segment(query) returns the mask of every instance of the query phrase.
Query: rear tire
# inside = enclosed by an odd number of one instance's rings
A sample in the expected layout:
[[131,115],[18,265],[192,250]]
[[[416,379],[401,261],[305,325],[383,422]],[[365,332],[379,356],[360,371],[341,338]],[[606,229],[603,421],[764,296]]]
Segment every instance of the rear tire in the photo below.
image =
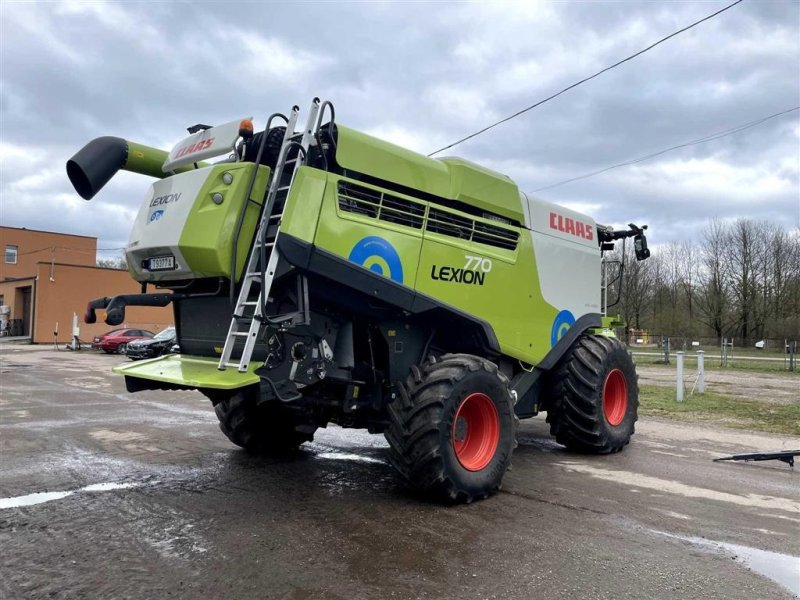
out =
[[463,354],[452,354],[427,363],[421,368],[413,367],[404,384],[398,384],[398,396],[389,406],[390,424],[385,434],[390,446],[390,460],[411,487],[434,500],[447,503],[463,503],[487,497],[499,489],[503,477],[509,466],[515,442],[516,423],[508,380],[493,363],[475,356]]
[[127,349],[127,345],[126,343],[122,343],[117,346],[116,352],[119,354],[126,354]]
[[583,335],[573,345],[560,362],[551,379],[547,420],[550,424],[550,430],[557,442],[573,450],[586,453],[603,454],[617,452],[630,442],[638,415],[638,380],[633,363],[624,344],[615,338],[592,335]]
[[233,393],[207,390],[203,393],[212,400],[221,430],[230,441],[253,454],[285,454],[297,450],[300,444],[313,440],[313,434],[317,427],[302,420],[279,402],[274,400],[259,402],[259,389],[257,385],[239,389]]

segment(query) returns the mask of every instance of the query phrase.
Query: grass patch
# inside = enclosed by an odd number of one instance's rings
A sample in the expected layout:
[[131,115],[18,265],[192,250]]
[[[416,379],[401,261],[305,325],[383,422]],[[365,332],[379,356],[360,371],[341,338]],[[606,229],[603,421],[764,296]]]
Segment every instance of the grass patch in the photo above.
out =
[[729,395],[709,392],[687,396],[684,402],[678,403],[675,399],[675,390],[669,387],[642,385],[640,389],[640,399],[639,414],[643,416],[654,416],[694,422],[700,421],[711,422],[727,427],[800,436],[800,403],[790,404],[781,404],[740,399]]

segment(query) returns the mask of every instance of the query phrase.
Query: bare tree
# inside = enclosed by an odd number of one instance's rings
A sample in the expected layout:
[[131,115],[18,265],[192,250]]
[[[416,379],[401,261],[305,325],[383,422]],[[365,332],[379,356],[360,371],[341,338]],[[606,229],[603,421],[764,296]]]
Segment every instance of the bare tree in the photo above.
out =
[[121,255],[116,258],[98,258],[96,261],[96,265],[100,267],[119,270],[127,270],[128,268],[126,256],[124,252],[122,252]]
[[721,338],[724,334],[728,322],[729,300],[730,289],[725,276],[725,263],[726,243],[728,236],[727,228],[721,221],[712,220],[703,232],[703,240],[701,244],[701,261],[702,265],[700,289],[697,297],[699,312],[698,319],[712,330],[717,338]]
[[693,335],[696,329],[695,324],[696,302],[697,288],[700,276],[700,253],[696,245],[691,240],[685,240],[679,244],[679,250],[680,260],[678,264],[679,282],[682,289],[682,302],[685,303],[688,319],[686,322],[686,331],[687,335]]
[[758,237],[761,233],[759,225],[753,221],[745,219],[739,219],[728,229],[727,242],[727,250],[725,254],[725,272],[731,283],[732,294],[736,301],[736,328],[744,340],[748,340],[753,331],[755,304],[757,293],[756,268],[756,261]]
[[[628,326],[641,329],[648,306],[652,299],[653,290],[651,269],[652,261],[636,261],[635,252],[632,244],[620,245],[613,253],[608,255],[609,261],[624,261],[625,267],[621,277],[613,282],[608,291],[609,302],[614,302],[618,296],[620,301],[616,306],[611,308],[618,311]],[[617,270],[610,267],[609,271],[613,271]],[[609,276],[614,276],[613,272]]]

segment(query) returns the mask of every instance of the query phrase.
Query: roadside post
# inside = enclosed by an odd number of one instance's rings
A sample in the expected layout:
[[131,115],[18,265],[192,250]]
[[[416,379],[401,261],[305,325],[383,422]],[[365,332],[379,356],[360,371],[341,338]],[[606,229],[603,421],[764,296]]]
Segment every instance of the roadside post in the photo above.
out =
[[684,362],[684,351],[676,351],[677,361],[677,385],[676,390],[677,394],[676,398],[677,402],[684,402],[684,376],[683,372]]
[[698,349],[697,353],[698,375],[696,386],[698,393],[702,394],[705,390],[704,379],[704,351]]
[[720,365],[725,367],[729,366],[729,360],[731,357],[731,351],[733,344],[733,339],[724,338],[722,339],[721,358]]
[[69,346],[73,351],[80,350],[80,342],[79,338],[80,334],[80,330],[78,317],[76,313],[73,313],[72,322],[72,339]]

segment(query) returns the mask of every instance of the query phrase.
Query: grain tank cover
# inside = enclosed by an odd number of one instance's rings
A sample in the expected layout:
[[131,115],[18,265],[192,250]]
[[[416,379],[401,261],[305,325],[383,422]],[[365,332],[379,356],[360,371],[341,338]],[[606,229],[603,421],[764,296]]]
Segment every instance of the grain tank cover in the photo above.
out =
[[168,173],[185,166],[218,156],[235,152],[236,143],[240,137],[240,125],[243,120],[252,120],[252,116],[245,119],[239,119],[214,127],[206,127],[185,138],[173,147],[162,167],[164,173]]
[[443,198],[459,201],[487,212],[521,223],[525,221],[518,188],[514,182],[506,176],[459,158],[434,159],[337,124],[337,144],[336,157],[338,164],[344,168]]

